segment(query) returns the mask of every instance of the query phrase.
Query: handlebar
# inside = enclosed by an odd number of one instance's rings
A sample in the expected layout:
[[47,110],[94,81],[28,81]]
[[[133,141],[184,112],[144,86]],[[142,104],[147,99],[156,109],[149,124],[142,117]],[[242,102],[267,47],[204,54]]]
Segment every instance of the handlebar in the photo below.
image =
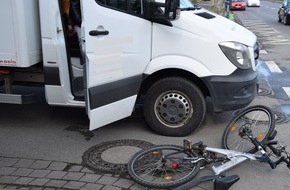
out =
[[281,157],[281,158],[274,162],[271,160],[268,161],[269,164],[272,169],[275,169],[277,166],[278,165],[282,162],[283,162],[285,158],[283,157]]
[[278,144],[278,141],[271,141],[267,143],[267,145],[272,151],[276,156],[281,156],[282,151],[285,151],[285,148],[279,149],[277,149],[277,148],[272,145],[274,145]]
[[[264,161],[268,163],[272,169],[275,169],[280,163],[285,162],[288,168],[290,169],[290,154],[285,150],[285,146],[280,146],[282,147],[278,148],[272,145],[277,145],[278,143],[278,141],[273,141],[273,140],[277,133],[275,130],[272,135],[267,139],[269,141],[264,144],[263,144],[256,138],[255,138],[251,135],[247,134],[248,137],[255,146],[263,155],[269,157]],[[267,152],[267,147],[272,151],[275,156],[279,157],[280,158],[276,161],[272,161],[270,158],[268,153]],[[286,157],[281,155],[283,154],[281,153],[285,153]]]

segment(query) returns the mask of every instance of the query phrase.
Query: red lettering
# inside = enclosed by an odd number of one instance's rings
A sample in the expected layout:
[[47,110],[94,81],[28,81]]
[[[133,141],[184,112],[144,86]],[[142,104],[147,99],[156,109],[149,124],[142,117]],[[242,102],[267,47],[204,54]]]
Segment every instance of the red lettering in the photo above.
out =
[[15,65],[17,63],[16,60],[12,59],[0,59],[0,64],[11,65]]

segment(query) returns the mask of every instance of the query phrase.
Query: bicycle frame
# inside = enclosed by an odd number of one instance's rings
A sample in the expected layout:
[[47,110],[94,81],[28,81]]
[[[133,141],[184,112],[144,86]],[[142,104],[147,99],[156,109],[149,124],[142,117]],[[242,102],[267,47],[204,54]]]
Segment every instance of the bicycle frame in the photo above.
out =
[[212,166],[213,172],[214,170],[215,175],[218,175],[227,170],[247,160],[251,160],[264,162],[269,158],[266,156],[260,155],[247,153],[241,152],[225,149],[217,148],[205,147],[205,151],[209,152],[218,153],[226,156],[229,160],[222,164],[218,166]]
[[[162,145],[150,148],[151,149],[141,151],[135,156],[131,160],[128,166],[129,175],[137,182],[147,187],[154,188],[172,188],[175,190],[185,190],[190,189],[200,183],[207,181],[214,181],[214,190],[228,190],[233,184],[239,180],[239,175],[233,175],[227,176],[222,173],[248,160],[268,163],[273,170],[280,164],[285,163],[290,170],[290,153],[286,151],[286,146],[281,144],[275,139],[277,132],[274,128],[275,126],[275,117],[270,108],[258,105],[253,106],[241,111],[231,122],[226,128],[222,138],[222,146],[226,148],[215,148],[204,145],[202,141],[197,142],[193,144],[189,139],[183,139],[183,146],[169,145]],[[209,176],[203,176],[194,179],[199,170],[211,165],[213,173]],[[245,146],[242,144],[245,142],[250,143]],[[241,138],[238,142],[236,138]]]

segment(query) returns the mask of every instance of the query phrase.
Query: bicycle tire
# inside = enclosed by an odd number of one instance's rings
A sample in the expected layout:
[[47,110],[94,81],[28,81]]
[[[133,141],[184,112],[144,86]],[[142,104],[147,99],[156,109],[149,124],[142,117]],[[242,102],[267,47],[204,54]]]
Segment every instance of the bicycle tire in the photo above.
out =
[[190,152],[183,147],[175,145],[160,145],[148,149],[144,149],[138,152],[129,160],[128,165],[128,173],[131,178],[137,183],[143,186],[151,188],[170,188],[178,186],[185,183],[194,178],[194,177],[198,172],[200,168],[200,162],[194,163],[190,162],[193,160],[184,159],[184,157],[194,157],[198,158],[198,154],[194,151]]
[[262,105],[257,105],[246,108],[239,113],[233,119],[226,128],[223,134],[222,141],[222,146],[227,149],[241,152],[254,153],[258,151],[254,144],[250,140],[247,136],[241,134],[241,130],[247,127],[251,130],[253,137],[256,137],[262,144],[266,141],[268,137],[273,131],[275,127],[275,120],[274,115],[270,108]]

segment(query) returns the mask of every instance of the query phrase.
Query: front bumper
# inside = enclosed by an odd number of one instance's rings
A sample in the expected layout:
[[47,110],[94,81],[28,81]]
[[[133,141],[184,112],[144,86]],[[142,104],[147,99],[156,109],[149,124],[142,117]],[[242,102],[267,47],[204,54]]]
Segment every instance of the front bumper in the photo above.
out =
[[257,80],[258,72],[250,69],[246,70],[238,69],[235,72],[228,76],[214,76],[202,78],[208,87],[210,92],[213,106],[213,110],[216,112],[234,110],[246,107],[248,105],[252,102],[255,97],[257,93],[257,85],[258,81]]

